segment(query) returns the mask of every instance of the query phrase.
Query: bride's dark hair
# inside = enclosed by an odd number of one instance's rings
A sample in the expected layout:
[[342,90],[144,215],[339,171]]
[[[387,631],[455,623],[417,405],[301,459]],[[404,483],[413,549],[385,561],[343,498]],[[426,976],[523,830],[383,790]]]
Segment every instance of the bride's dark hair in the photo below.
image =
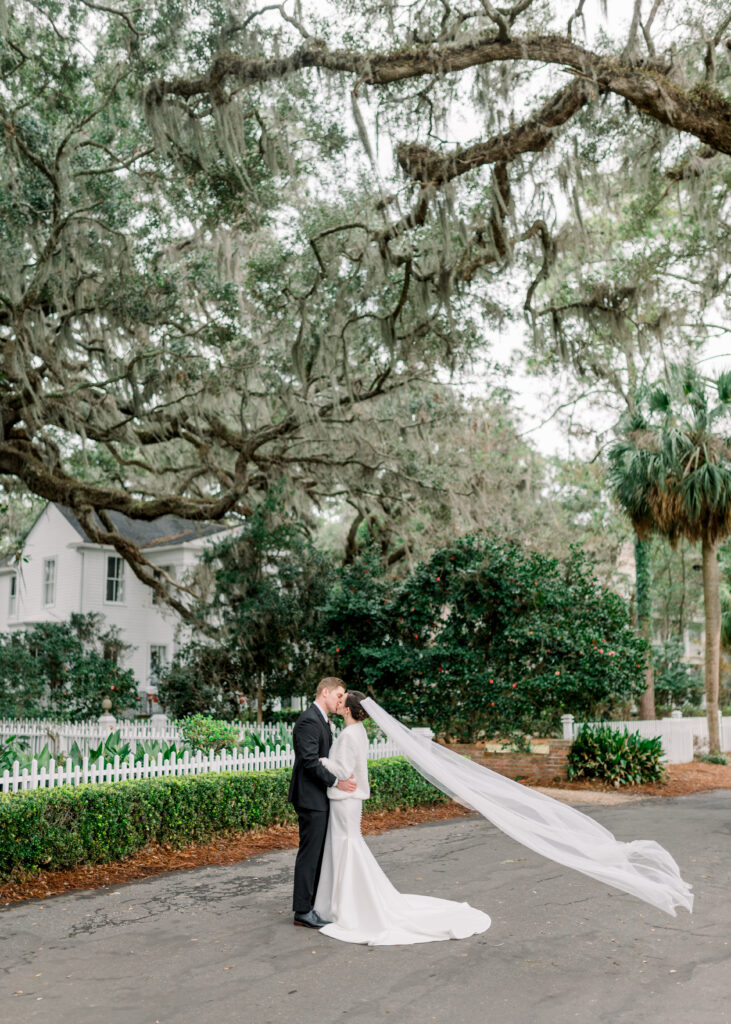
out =
[[349,690],[346,694],[344,701],[344,705],[350,710],[353,718],[357,723],[370,717],[367,711],[363,708],[361,703],[366,697],[365,693],[355,690]]

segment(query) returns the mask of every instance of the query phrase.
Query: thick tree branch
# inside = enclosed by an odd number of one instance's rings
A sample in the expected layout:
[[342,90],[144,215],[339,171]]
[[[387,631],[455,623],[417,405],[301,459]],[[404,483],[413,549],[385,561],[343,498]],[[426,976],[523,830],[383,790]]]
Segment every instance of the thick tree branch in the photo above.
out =
[[585,82],[574,82],[566,86],[548,100],[537,113],[510,131],[496,136],[489,140],[445,154],[424,145],[413,144],[397,146],[396,153],[400,165],[412,179],[436,185],[440,185],[482,165],[493,163],[507,163],[525,152],[540,152],[548,146],[556,129],[572,118],[590,99],[593,91]]
[[245,488],[234,488],[219,496],[205,499],[169,494],[147,500],[136,498],[127,491],[101,486],[83,481],[69,475],[59,466],[49,466],[31,442],[13,439],[0,444],[0,473],[16,477],[24,483],[31,492],[44,499],[61,503],[77,511],[93,508],[115,510],[133,518],[149,521],[165,515],[175,515],[194,521],[216,520],[233,511],[248,515],[252,509],[241,502]]
[[506,61],[537,61],[569,69],[592,82],[597,89],[612,92],[625,98],[640,111],[660,122],[695,136],[719,151],[731,154],[731,103],[718,96],[711,97],[684,90],[667,76],[667,67],[659,61],[631,63],[616,57],[606,57],[591,51],[562,36],[552,35],[504,39],[484,34],[467,43],[445,43],[383,53],[360,53],[344,50],[330,50],[319,40],[309,40],[285,58],[244,57],[228,51],[216,55],[207,73],[195,78],[162,79],[152,83],[147,92],[146,103],[152,107],[170,96],[189,98],[203,94],[218,95],[226,78],[232,77],[245,86],[283,78],[297,71],[309,67],[356,75],[361,84],[378,86],[422,76],[447,74],[490,63]]

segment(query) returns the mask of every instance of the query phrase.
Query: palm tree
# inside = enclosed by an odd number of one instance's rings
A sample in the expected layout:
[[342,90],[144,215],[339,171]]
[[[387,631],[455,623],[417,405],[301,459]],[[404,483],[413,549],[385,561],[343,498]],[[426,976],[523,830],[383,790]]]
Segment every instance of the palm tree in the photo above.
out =
[[[641,480],[636,476],[641,467],[638,460],[624,457],[624,449],[619,450],[623,441],[618,441],[609,451],[609,473],[612,489],[621,506],[634,526],[635,594],[636,626],[639,632],[648,642],[645,676],[645,688],[641,696],[639,710],[641,720],[651,720],[655,718],[654,676],[652,659],[651,598],[651,539],[645,525],[647,514],[644,502],[637,500],[642,491]],[[618,429],[621,438],[625,441],[645,426],[645,421],[636,410],[622,417]]]
[[620,421],[617,438],[608,451],[609,479],[613,492],[641,539],[655,533],[666,537],[673,546],[682,538],[701,543],[705,621],[705,682],[710,752],[720,753],[718,708],[721,626],[718,545],[731,531],[731,373],[727,372],[708,382],[692,366],[672,367],[662,383],[637,396],[637,406]]

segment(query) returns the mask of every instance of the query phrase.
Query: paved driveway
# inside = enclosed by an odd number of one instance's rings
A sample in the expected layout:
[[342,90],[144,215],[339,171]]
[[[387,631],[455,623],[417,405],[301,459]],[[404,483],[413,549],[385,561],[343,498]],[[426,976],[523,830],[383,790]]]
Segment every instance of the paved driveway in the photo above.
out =
[[56,1024],[312,1024],[395,1022],[402,1024],[564,1024],[569,1021],[632,1024],[731,1024],[731,791],[719,791],[671,800],[649,800],[620,806],[584,808],[623,839],[654,838],[670,849],[696,892],[696,911],[673,918],[547,861],[517,845],[481,819],[464,819],[405,829],[370,838],[368,842],[399,889],[468,900],[493,916],[492,929],[472,939],[406,947],[375,948],[347,945],[292,925],[289,907],[294,851],[267,854],[234,866],[183,871],[122,886],[10,906],[0,911],[0,1021],[6,1024],[47,1021]]

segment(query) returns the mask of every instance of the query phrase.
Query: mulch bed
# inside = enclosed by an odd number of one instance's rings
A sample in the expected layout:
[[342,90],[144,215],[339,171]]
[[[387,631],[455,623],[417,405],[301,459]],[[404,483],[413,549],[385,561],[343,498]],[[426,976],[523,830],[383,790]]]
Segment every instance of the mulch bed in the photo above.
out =
[[[0,885],[0,905],[78,890],[118,885],[165,872],[209,865],[232,865],[260,853],[296,848],[298,844],[297,826],[273,826],[266,829],[190,844],[180,850],[153,843],[124,860],[100,865],[86,865],[66,870],[44,871],[29,878]],[[731,789],[731,765],[725,766],[695,762],[688,764],[668,766],[667,782],[659,784],[622,787],[622,793],[664,797],[675,797],[712,789]],[[381,833],[397,828],[471,815],[472,813],[456,803],[450,802],[388,812],[364,813],[363,832],[367,835]],[[538,785],[573,790],[618,791],[612,787],[589,781],[554,780],[551,784],[541,780]]]
[[571,782],[564,780],[542,781],[535,784],[566,790],[588,790],[616,792],[664,797],[676,797],[713,789],[731,789],[731,765],[716,765],[703,762],[669,765],[667,769],[667,780],[661,783],[630,786],[623,786],[619,790],[609,785],[590,780],[578,780]]

